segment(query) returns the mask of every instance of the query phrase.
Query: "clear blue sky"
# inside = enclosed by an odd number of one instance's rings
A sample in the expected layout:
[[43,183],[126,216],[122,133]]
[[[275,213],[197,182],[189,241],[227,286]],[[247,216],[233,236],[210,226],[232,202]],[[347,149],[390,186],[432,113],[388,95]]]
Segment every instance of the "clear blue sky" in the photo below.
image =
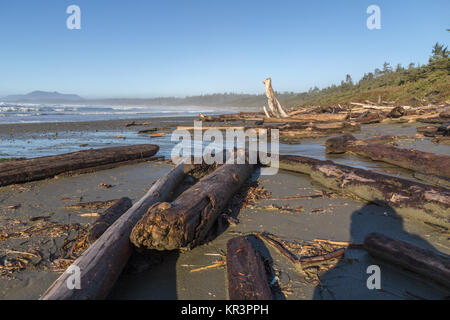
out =
[[[175,95],[179,96],[223,92],[263,93],[262,80],[272,76],[274,88],[279,91],[303,91],[315,86],[321,87],[340,82],[348,72],[355,80],[387,61],[393,64],[415,62],[426,63],[436,41],[450,45],[450,1],[446,0],[370,0],[323,1],[209,0],[110,1],[96,0],[42,0],[38,1],[0,0],[0,95],[24,93],[34,90],[45,90],[79,94],[86,97],[150,97]],[[366,7],[375,3],[381,7],[381,30],[367,30],[366,25]],[[66,25],[66,9],[71,3],[81,7],[81,30],[67,30]]]

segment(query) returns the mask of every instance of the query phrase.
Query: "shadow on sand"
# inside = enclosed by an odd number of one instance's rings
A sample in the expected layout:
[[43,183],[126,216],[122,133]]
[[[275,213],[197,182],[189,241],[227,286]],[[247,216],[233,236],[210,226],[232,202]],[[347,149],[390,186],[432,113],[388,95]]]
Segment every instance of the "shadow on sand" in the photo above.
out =
[[[364,249],[348,249],[344,258],[332,269],[321,276],[321,284],[317,286],[314,292],[314,299],[442,299],[450,295],[449,290],[425,278],[389,263],[370,256]],[[409,233],[404,230],[403,219],[386,203],[376,205],[372,204],[366,205],[351,215],[350,242],[361,243],[367,235],[373,232],[384,234],[393,238],[405,241],[425,249],[431,250],[437,253],[442,254],[426,240],[417,235]],[[373,273],[367,273],[367,268],[371,265],[376,265],[380,267],[381,275],[381,289],[370,290],[367,286],[367,279]]]

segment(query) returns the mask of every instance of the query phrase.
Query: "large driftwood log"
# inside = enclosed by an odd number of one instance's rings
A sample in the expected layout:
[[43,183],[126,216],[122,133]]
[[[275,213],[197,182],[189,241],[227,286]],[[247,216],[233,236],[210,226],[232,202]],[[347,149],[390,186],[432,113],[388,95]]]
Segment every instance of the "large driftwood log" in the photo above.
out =
[[201,113],[199,113],[199,120],[203,121],[204,122],[211,122],[244,121],[250,121],[259,120],[263,119],[264,115],[264,114],[256,112],[238,112],[240,113],[224,114],[213,116],[206,116]]
[[304,114],[291,117],[287,118],[279,118],[277,117],[273,118],[269,118],[263,119],[265,123],[282,122],[324,122],[339,121],[343,121],[348,118],[348,114],[336,114],[326,113],[323,113],[319,114]]
[[358,140],[350,134],[332,138],[326,141],[326,153],[339,153],[350,152],[357,155],[367,157],[373,160],[380,161],[396,165],[400,167],[424,173],[450,178],[450,156],[431,153],[408,149],[399,148],[389,145],[372,143],[362,140]]
[[185,176],[185,166],[182,162],[160,179],[154,184],[144,197],[137,202],[109,227],[72,265],[80,268],[81,282],[81,289],[76,289],[72,290],[68,289],[67,282],[73,271],[67,269],[40,298],[43,300],[69,300],[104,299],[107,295],[121,273],[133,251],[133,247],[129,240],[130,233],[134,225],[153,204],[167,200],[173,191],[181,182]]
[[252,245],[246,237],[237,237],[230,239],[227,243],[227,254],[226,258],[228,283],[228,294],[230,300],[272,300],[273,296],[268,281],[263,261],[260,254],[254,249]]
[[115,203],[101,214],[101,215],[95,222],[90,229],[87,234],[87,242],[92,243],[98,239],[118,218],[132,206],[132,203],[130,199],[126,197],[123,197],[115,202]]
[[284,118],[288,117],[288,116],[284,110],[282,109],[281,105],[277,99],[271,83],[271,78],[266,78],[263,82],[265,86],[265,92],[268,99],[268,106],[270,110],[275,117],[279,117]]
[[391,238],[381,234],[373,233],[365,237],[364,244],[365,249],[374,257],[382,259],[431,279],[442,285],[450,288],[450,257],[437,254],[429,250],[423,249],[403,241]]
[[37,180],[53,177],[56,175],[69,171],[73,171],[101,166],[114,163],[118,165],[122,162],[138,159],[147,159],[154,155],[159,150],[159,146],[150,144],[138,145],[86,150],[70,153],[53,156],[49,156],[16,161],[10,162],[0,163],[0,186]]
[[251,175],[255,165],[247,164],[225,164],[220,167],[183,193],[172,203],[163,202],[154,206],[139,221],[133,229],[130,238],[132,243],[138,247],[145,247],[149,249],[166,250],[172,250],[187,247],[191,248],[205,241],[210,230],[214,225],[226,203]]
[[431,186],[395,177],[377,173],[362,169],[336,164],[331,161],[323,161],[311,158],[297,156],[279,155],[279,167],[286,170],[298,172],[310,175],[312,179],[333,190],[347,196],[356,197],[367,201],[381,204],[393,208],[399,215],[413,218],[447,227],[450,227],[450,190],[445,188]]

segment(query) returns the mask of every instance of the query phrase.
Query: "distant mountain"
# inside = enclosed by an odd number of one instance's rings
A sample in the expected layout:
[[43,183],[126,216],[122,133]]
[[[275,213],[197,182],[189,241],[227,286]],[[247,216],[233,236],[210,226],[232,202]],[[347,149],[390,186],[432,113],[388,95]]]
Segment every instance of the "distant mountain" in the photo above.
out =
[[80,102],[84,100],[83,98],[75,94],[64,94],[56,92],[34,91],[24,95],[11,95],[1,98],[0,99],[1,101],[10,102],[22,102],[51,103],[72,102]]

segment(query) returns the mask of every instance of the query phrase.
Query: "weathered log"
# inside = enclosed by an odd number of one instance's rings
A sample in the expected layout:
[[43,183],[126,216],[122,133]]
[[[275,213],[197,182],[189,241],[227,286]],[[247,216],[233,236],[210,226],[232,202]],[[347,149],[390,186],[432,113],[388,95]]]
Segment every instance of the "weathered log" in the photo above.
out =
[[332,134],[335,134],[348,132],[352,132],[360,130],[360,125],[355,123],[345,122],[340,122],[336,123],[330,123],[308,124],[301,123],[295,124],[290,123],[279,127],[278,126],[279,132],[280,141],[284,143],[298,143],[302,139],[317,138],[322,137],[326,137]]
[[153,156],[149,157],[145,157],[136,159],[117,162],[110,163],[102,165],[95,166],[73,170],[66,171],[54,177],[67,176],[76,175],[81,174],[90,173],[98,171],[111,169],[119,166],[135,164],[144,162],[153,161],[160,161],[165,159],[165,157],[163,156]]
[[187,247],[191,248],[205,241],[210,230],[214,225],[222,210],[228,201],[233,195],[251,175],[255,166],[251,164],[233,164],[229,163],[223,165],[181,194],[176,200],[171,203],[164,202],[156,205],[142,217],[133,229],[130,238],[132,243],[137,247],[145,247],[149,249],[166,250],[173,250]]
[[270,110],[274,116],[284,118],[288,117],[288,116],[281,106],[281,105],[277,99],[271,83],[271,78],[266,78],[263,82],[265,86],[265,92],[268,99],[268,106]]
[[237,237],[230,239],[227,243],[227,254],[226,259],[227,263],[228,295],[230,300],[272,300],[273,296],[269,285],[263,261],[260,254],[254,249],[252,245],[246,237]]
[[446,137],[436,137],[433,139],[432,140],[433,143],[441,144],[446,145],[450,145],[450,137],[448,136],[444,136]]
[[426,118],[419,118],[415,120],[418,122],[424,123],[437,124],[443,124],[447,122],[448,122],[448,118],[434,117],[428,117]]
[[403,107],[399,106],[394,108],[387,114],[388,119],[389,118],[399,118],[405,115],[406,115],[406,111]]
[[87,234],[87,238],[86,238],[89,243],[92,243],[98,239],[118,218],[132,206],[132,203],[130,199],[126,197],[123,197],[115,202],[114,204],[101,214],[101,215],[95,222],[89,230]]
[[137,123],[134,121],[131,122],[126,124],[125,127],[138,126],[142,126],[149,125],[153,122],[147,122]]
[[414,272],[445,286],[450,288],[450,257],[438,254],[430,250],[423,249],[406,242],[388,237],[384,235],[376,233],[372,233],[365,238],[364,243],[364,247],[372,256],[389,262]]
[[299,156],[279,155],[279,168],[287,170],[308,174],[314,180],[329,188],[346,196],[355,197],[371,202],[377,203],[381,205],[391,207],[401,216],[409,217],[447,227],[450,227],[450,190],[446,188],[431,186],[395,177],[377,173],[362,169],[336,164],[331,161],[323,161]]
[[201,113],[199,113],[199,120],[206,122],[214,122],[235,121],[247,121],[259,120],[263,119],[264,115],[264,114],[256,112],[240,112],[238,113],[228,114],[224,114],[213,116],[206,116]]
[[322,114],[305,114],[297,115],[293,117],[283,118],[266,118],[265,117],[264,122],[270,123],[275,122],[310,122],[323,122],[342,121],[346,120],[348,118],[348,114],[336,114],[324,113]]
[[365,124],[378,123],[385,118],[378,113],[377,113],[366,112],[362,114],[354,119],[352,119],[352,121],[360,124]]
[[139,129],[138,134],[143,134],[156,132],[159,129],[155,128],[148,128],[150,129],[146,129],[140,130]]
[[159,149],[158,145],[146,144],[144,145],[138,145],[86,150],[59,155],[35,158],[10,162],[0,163],[0,186],[4,186],[10,184],[21,183],[53,177],[64,172],[95,167],[112,163],[119,163],[130,160],[148,158],[154,155]]
[[350,134],[348,134],[326,140],[326,153],[341,153],[348,152],[369,158],[373,160],[380,161],[396,165],[400,167],[424,173],[450,178],[450,156],[437,154],[410,149],[399,148],[385,144],[378,144],[372,143],[362,140],[358,140]]
[[440,118],[445,118],[449,119],[450,117],[450,107],[448,107],[442,111],[439,115]]
[[68,289],[67,282],[73,273],[72,269],[66,270],[41,297],[42,300],[67,300],[104,299],[106,297],[121,273],[133,251],[133,247],[129,240],[129,236],[132,229],[135,224],[149,208],[155,203],[167,200],[173,191],[181,182],[185,176],[185,163],[180,163],[166,175],[157,180],[146,194],[110,226],[71,266],[80,267],[81,285],[81,289],[72,290]]

